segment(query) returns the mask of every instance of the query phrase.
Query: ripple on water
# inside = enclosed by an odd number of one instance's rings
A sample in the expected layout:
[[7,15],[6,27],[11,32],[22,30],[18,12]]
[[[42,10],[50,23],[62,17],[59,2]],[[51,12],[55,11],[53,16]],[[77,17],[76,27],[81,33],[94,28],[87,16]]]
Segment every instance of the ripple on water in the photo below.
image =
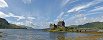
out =
[[69,32],[65,33],[61,32],[63,33],[59,32],[46,32],[39,30],[25,30],[21,29],[23,30],[19,29],[15,30],[17,29],[8,29],[4,30],[6,29],[2,30],[4,29],[0,30],[0,32],[3,32],[3,34],[0,34],[4,37],[0,37],[0,40],[3,40],[1,39],[6,40],[98,40],[96,39],[100,40],[103,39],[103,36],[101,35],[96,35],[95,33],[95,35],[83,33],[71,33]]

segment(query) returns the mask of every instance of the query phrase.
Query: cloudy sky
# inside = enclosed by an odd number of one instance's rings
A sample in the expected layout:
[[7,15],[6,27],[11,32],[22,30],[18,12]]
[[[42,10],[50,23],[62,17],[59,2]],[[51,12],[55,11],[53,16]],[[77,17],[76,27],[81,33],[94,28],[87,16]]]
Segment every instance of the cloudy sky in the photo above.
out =
[[92,22],[98,22],[96,21],[103,22],[103,0],[0,0],[0,16],[1,18],[5,18],[9,23],[11,23],[19,25],[24,25],[38,29],[44,28],[48,28],[50,23],[57,23],[59,19],[60,20],[64,20],[66,24],[66,26],[73,25],[79,25]]

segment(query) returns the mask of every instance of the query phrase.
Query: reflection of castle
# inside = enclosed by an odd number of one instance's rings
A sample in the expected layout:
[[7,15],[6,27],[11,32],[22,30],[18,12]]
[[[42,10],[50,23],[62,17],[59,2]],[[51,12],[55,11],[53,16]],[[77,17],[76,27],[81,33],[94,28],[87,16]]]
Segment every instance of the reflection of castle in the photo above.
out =
[[56,24],[58,25],[52,24],[50,24],[50,28],[54,30],[57,28],[64,27],[65,27],[65,22],[64,21],[60,21]]
[[64,32],[60,32],[62,33],[56,32],[50,32],[49,35],[50,35],[50,39],[53,40],[65,40],[66,36],[65,37],[66,33]]

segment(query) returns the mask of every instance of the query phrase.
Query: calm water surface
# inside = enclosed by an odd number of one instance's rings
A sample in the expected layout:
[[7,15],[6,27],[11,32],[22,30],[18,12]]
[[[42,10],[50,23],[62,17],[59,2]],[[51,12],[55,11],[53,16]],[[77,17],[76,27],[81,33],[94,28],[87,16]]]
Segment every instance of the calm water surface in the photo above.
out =
[[2,33],[0,33],[0,37],[1,35],[0,40],[103,40],[103,35],[102,34],[96,35],[98,34],[93,34],[79,33],[74,33],[66,32],[68,33],[64,32],[66,33],[62,32],[47,32],[40,30],[35,30],[37,29],[33,30],[21,29],[0,29],[0,32],[4,32]]

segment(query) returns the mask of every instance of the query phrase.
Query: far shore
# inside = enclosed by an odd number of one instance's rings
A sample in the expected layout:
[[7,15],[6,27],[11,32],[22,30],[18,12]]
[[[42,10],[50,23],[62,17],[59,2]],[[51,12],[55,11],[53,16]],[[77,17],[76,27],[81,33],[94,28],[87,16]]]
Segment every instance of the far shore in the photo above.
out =
[[73,29],[72,30],[62,31],[52,30],[48,30],[46,31],[53,32],[71,32],[82,33],[94,34],[103,34],[103,30],[78,30],[74,29],[76,30]]

